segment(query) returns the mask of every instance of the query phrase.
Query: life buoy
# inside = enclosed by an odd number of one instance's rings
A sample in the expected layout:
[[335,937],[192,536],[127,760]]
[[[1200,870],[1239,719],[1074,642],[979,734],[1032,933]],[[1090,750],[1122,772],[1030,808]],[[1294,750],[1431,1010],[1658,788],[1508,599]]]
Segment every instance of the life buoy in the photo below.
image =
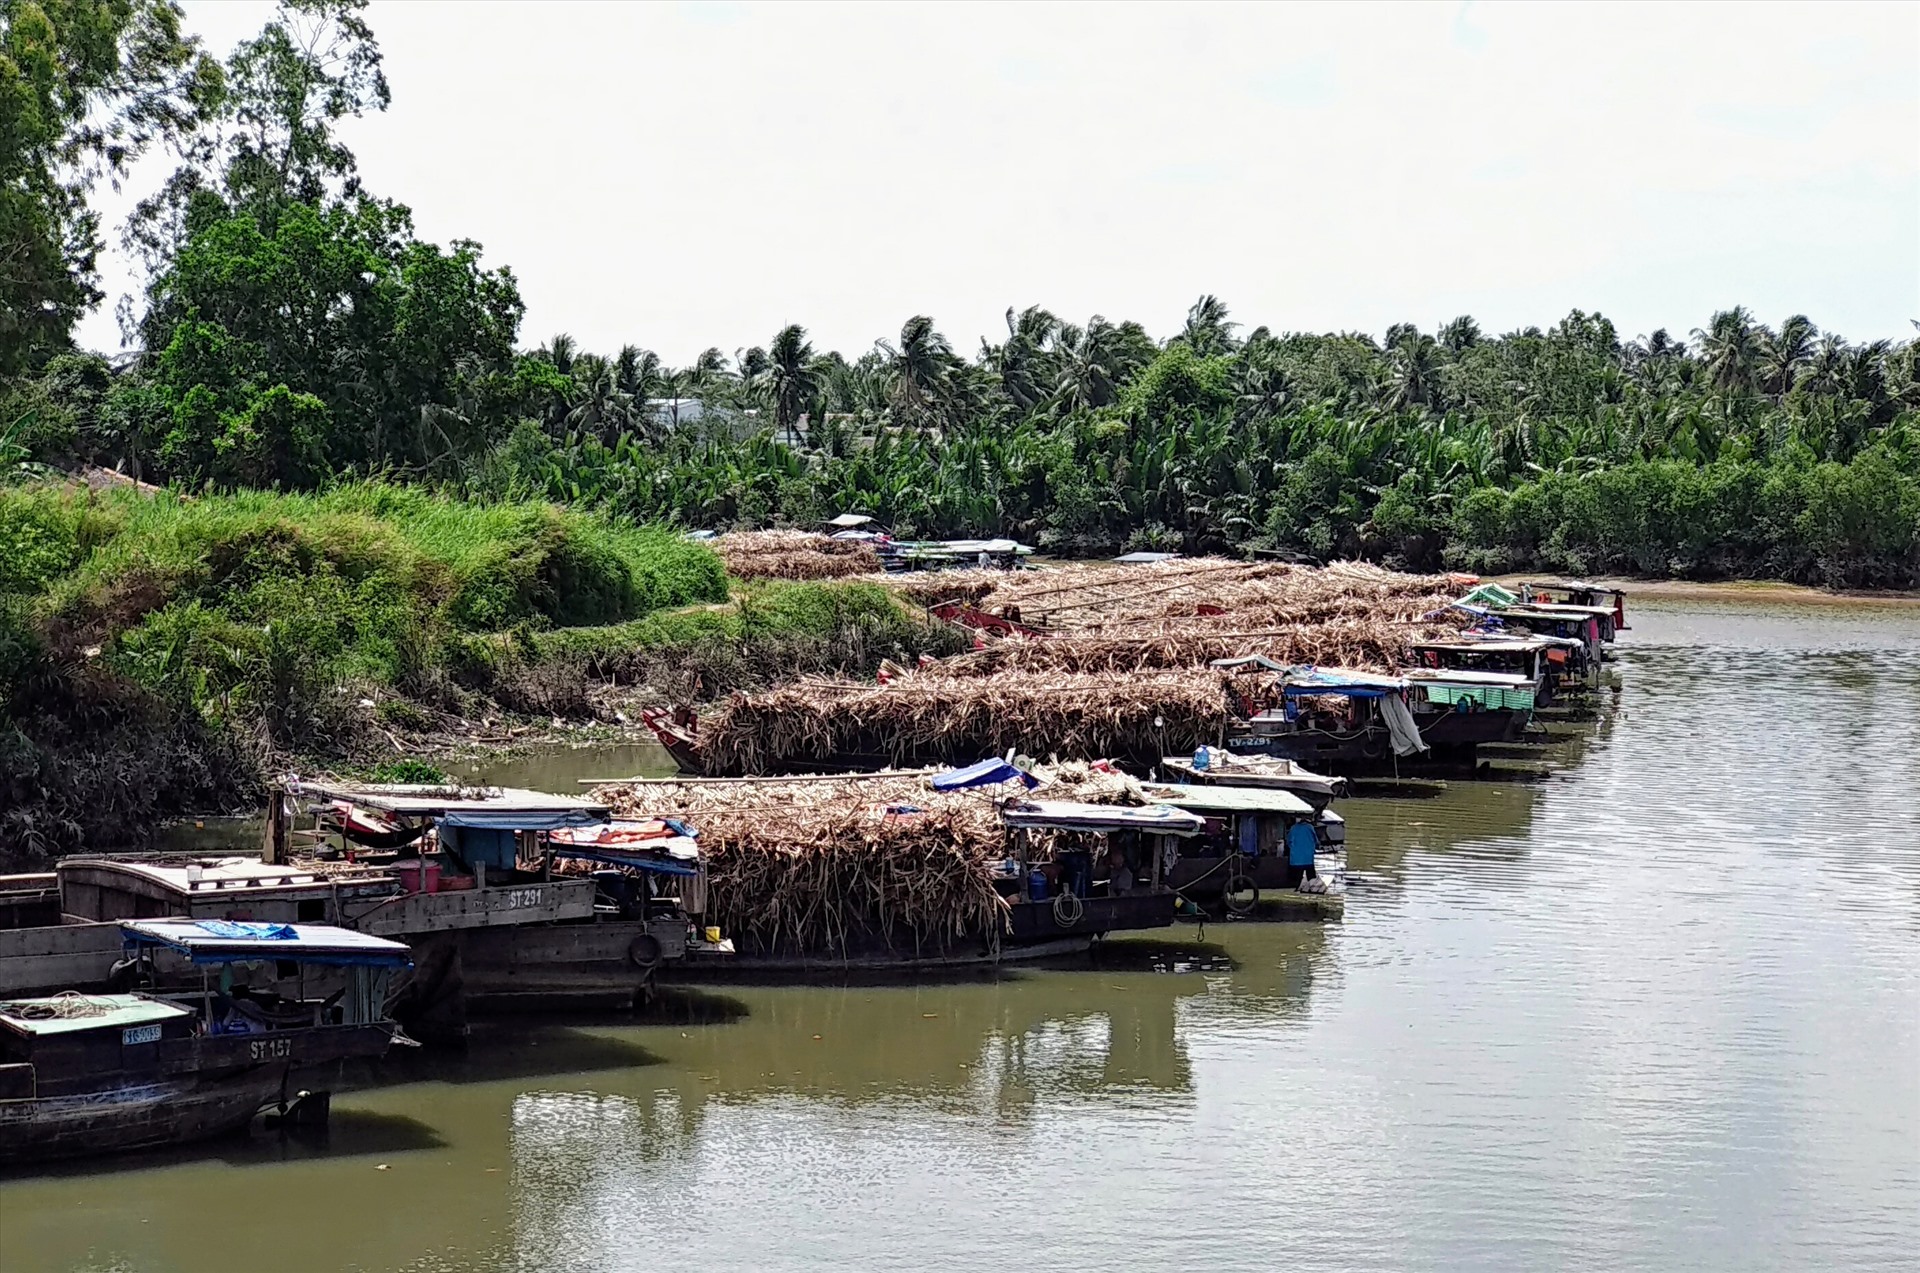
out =
[[1225,908],[1231,915],[1242,916],[1250,914],[1257,908],[1260,898],[1259,888],[1251,876],[1244,873],[1236,873],[1228,878],[1223,888],[1222,902]]
[[642,969],[651,969],[658,965],[663,956],[663,948],[659,940],[650,933],[643,933],[633,938],[628,947],[627,954],[631,963]]

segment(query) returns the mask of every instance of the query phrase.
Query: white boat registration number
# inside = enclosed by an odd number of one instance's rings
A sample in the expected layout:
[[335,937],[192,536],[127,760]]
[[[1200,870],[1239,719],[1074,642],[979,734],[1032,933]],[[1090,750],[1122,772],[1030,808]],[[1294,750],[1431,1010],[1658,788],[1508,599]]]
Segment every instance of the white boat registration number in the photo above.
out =
[[284,1038],[253,1039],[250,1044],[251,1058],[256,1061],[288,1058],[291,1053],[291,1040]]
[[122,1046],[127,1046],[158,1042],[161,1036],[161,1028],[159,1024],[142,1025],[122,1029]]
[[527,888],[507,891],[505,899],[507,908],[516,908],[535,907],[540,905],[542,901],[542,890],[538,888]]

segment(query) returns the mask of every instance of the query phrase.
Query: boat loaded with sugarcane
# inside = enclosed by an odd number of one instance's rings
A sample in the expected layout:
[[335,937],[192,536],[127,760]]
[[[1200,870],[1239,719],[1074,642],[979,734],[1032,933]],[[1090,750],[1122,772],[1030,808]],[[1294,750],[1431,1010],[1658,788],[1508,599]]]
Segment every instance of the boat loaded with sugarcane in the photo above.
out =
[[[401,943],[324,925],[255,923],[204,919],[149,919],[113,925],[126,950],[115,979],[129,985],[185,984],[177,991],[74,993],[0,1001],[0,1161],[33,1161],[186,1143],[240,1131],[268,1106],[295,1123],[324,1122],[330,1088],[342,1062],[381,1057],[397,1034],[385,1010],[389,977],[409,964],[409,950]],[[339,975],[340,988],[327,996],[309,992],[322,973]]]
[[1004,760],[989,760],[958,770],[726,779],[630,780],[598,787],[597,796],[625,817],[677,817],[699,827],[707,881],[706,914],[730,933],[737,953],[722,966],[693,954],[670,975],[691,977],[744,972],[951,967],[1072,953],[1110,932],[1165,927],[1175,918],[1175,899],[1165,874],[1179,856],[1176,844],[1203,831],[1203,818],[1141,797],[1136,782],[1108,764],[1075,764],[1028,770]]

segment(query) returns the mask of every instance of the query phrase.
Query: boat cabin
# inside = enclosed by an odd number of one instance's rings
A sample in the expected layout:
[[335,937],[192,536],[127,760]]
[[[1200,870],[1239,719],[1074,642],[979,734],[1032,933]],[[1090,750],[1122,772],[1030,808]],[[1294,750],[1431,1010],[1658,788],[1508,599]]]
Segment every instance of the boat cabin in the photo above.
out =
[[1580,579],[1544,582],[1527,582],[1520,585],[1522,596],[1536,602],[1609,609],[1613,619],[1612,625],[1615,630],[1629,629],[1625,611],[1625,590]]
[[1205,818],[1203,834],[1180,843],[1180,857],[1168,873],[1169,884],[1182,895],[1203,903],[1218,899],[1230,914],[1250,914],[1263,892],[1271,896],[1283,891],[1336,892],[1344,873],[1335,846],[1326,842],[1314,808],[1299,797],[1282,790],[1216,785],[1149,784],[1144,788],[1148,797]]
[[1448,670],[1477,673],[1500,673],[1520,677],[1535,686],[1535,706],[1550,706],[1560,689],[1581,683],[1578,670],[1565,670],[1580,657],[1581,645],[1577,641],[1541,636],[1478,636],[1468,634],[1455,638],[1418,643],[1412,647],[1412,655],[1420,671]]
[[1174,898],[1165,873],[1179,858],[1178,842],[1199,835],[1206,825],[1200,816],[1165,805],[1138,807],[1043,800],[1019,800],[1001,807],[1001,817],[1007,831],[1008,855],[996,873],[996,888],[1008,905],[1008,941],[1029,944],[1120,930],[1165,927],[1174,919]]
[[1473,747],[1483,743],[1515,742],[1523,737],[1533,717],[1539,687],[1523,674],[1438,668],[1408,672],[1409,703],[1424,738],[1435,748]]
[[[1349,767],[1391,762],[1427,751],[1407,704],[1408,682],[1403,678],[1335,668],[1287,668],[1253,694],[1235,692],[1241,718],[1227,740],[1231,751]],[[1259,665],[1241,659],[1237,662],[1251,668]]]

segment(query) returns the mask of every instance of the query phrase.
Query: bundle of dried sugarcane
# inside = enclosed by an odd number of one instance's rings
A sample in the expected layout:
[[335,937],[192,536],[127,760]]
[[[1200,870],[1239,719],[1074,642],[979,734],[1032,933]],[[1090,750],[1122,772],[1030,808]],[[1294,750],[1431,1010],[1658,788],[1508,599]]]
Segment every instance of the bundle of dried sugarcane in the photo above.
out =
[[881,562],[871,542],[835,539],[824,534],[787,530],[724,533],[710,543],[721,556],[730,575],[742,579],[809,580],[844,577],[879,571]]

